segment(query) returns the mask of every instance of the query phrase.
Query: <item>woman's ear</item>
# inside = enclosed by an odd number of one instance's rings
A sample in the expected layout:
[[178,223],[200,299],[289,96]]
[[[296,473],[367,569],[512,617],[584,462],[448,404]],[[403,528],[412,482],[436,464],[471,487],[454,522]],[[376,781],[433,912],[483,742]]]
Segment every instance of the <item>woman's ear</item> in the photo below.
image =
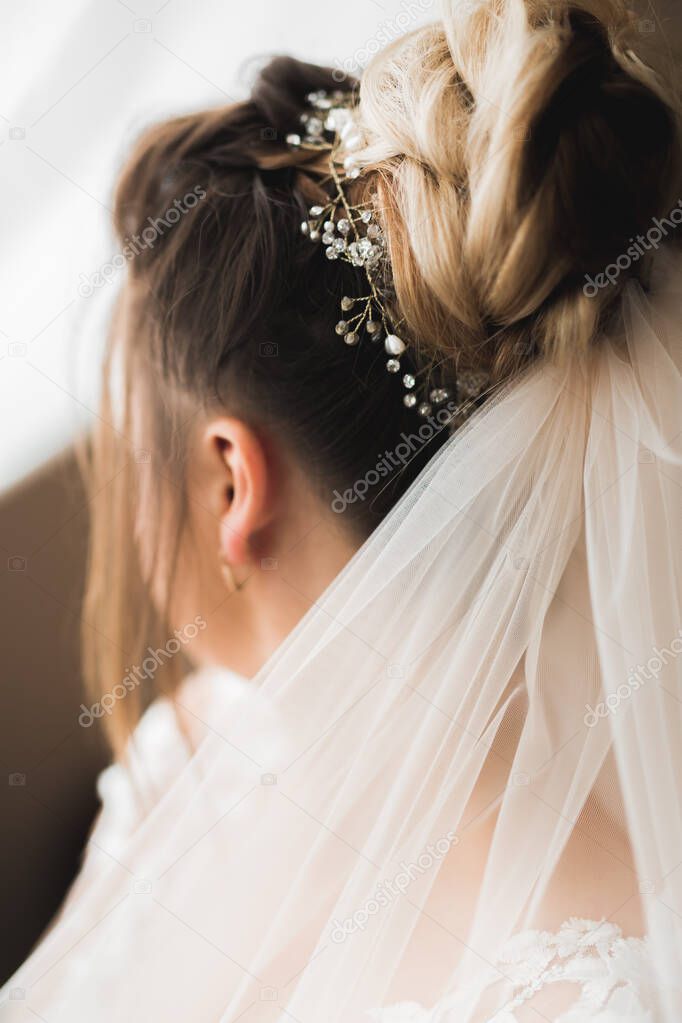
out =
[[251,538],[268,524],[272,517],[272,500],[273,482],[264,444],[256,432],[240,420],[230,417],[220,417],[211,421],[204,433],[204,449],[215,469],[212,502],[219,519],[219,552],[230,565],[245,565],[252,559]]

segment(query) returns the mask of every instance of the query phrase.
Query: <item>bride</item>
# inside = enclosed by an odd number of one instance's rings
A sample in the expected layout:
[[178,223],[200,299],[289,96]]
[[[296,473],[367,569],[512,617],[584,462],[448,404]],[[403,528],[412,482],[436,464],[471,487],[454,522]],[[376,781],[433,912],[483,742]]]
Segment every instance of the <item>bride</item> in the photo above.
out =
[[246,103],[171,120],[145,135],[121,176],[115,221],[130,274],[113,324],[101,427],[93,440],[91,553],[84,639],[92,703],[79,709],[81,725],[106,722],[117,758],[99,781],[103,805],[78,879],[52,929],[3,992],[2,1021],[220,1021],[224,1023],[523,1023],[679,1023],[682,1012],[682,265],[676,252],[681,213],[678,102],[666,63],[618,0],[445,0],[441,21],[392,43],[356,82],[283,57],[266,66]]

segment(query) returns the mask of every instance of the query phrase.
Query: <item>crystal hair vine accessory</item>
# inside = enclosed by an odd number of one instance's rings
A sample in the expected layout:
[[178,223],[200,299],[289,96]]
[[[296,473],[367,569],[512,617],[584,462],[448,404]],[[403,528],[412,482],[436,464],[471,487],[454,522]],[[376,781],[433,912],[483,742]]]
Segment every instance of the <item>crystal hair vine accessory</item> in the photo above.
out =
[[[372,202],[355,205],[350,203],[343,187],[345,181],[357,179],[363,171],[353,152],[362,143],[353,116],[354,99],[351,92],[318,90],[306,96],[309,108],[300,115],[301,132],[287,135],[286,140],[291,147],[329,152],[330,180],[333,192],[327,202],[310,206],[308,218],[301,223],[301,231],[313,242],[321,242],[328,260],[342,260],[364,271],[368,293],[358,296],[343,296],[341,300],[341,316],[334,329],[349,348],[359,345],[363,334],[374,344],[382,343],[387,356],[386,369],[388,373],[401,376],[404,405],[417,411],[420,416],[427,417],[435,410],[442,414],[447,402],[447,422],[461,421],[473,411],[489,379],[486,373],[458,373],[456,400],[448,388],[420,382],[418,370],[402,366],[401,357],[409,357],[409,345],[397,332],[400,325],[391,322],[384,297],[390,269],[385,239]],[[341,172],[339,156],[341,149],[344,154]]]

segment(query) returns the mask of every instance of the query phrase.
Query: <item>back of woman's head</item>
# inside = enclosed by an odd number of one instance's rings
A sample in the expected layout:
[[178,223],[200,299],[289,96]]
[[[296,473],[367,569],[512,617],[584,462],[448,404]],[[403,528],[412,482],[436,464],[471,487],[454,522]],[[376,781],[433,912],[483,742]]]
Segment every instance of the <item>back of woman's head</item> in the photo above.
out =
[[[288,448],[322,498],[331,503],[336,492],[357,535],[365,536],[406,489],[447,434],[441,423],[425,423],[403,404],[400,380],[387,372],[382,345],[345,346],[334,330],[342,295],[364,293],[360,271],[340,260],[328,260],[299,230],[309,207],[326,196],[329,155],[288,145],[311,91],[338,88],[331,71],[280,57],[263,69],[248,101],[174,119],[144,134],[122,176],[116,198],[116,225],[122,244],[131,251],[129,277],[112,337],[108,415],[116,428],[103,427],[95,441],[94,494],[107,493],[95,506],[87,614],[110,640],[86,629],[86,669],[91,679],[116,677],[116,647],[131,659],[150,632],[138,610],[150,562],[164,562],[168,593],[183,515],[187,426],[201,409],[225,408]],[[517,0],[445,0],[442,21],[399,40],[377,57],[362,78],[358,118],[364,139],[364,173],[347,187],[360,202],[373,202],[386,240],[391,268],[386,303],[411,345],[404,364],[418,374],[437,362],[442,379],[455,381],[462,369],[483,370],[499,382],[536,357],[565,358],[587,352],[616,308],[622,286],[633,274],[646,281],[649,250],[627,254],[633,240],[671,210],[679,180],[677,107],[671,84],[649,64],[642,34],[617,0],[550,4]],[[145,569],[123,546],[151,517],[159,539]],[[132,458],[128,446],[152,450],[152,469]],[[617,269],[606,288],[600,276],[610,264]]]
[[[132,260],[126,296],[125,360],[140,363],[136,387],[152,382],[152,403],[163,394],[163,406],[147,417],[157,445],[175,432],[175,422],[160,421],[217,404],[280,439],[304,466],[329,505],[334,491],[345,492],[375,464],[381,452],[396,445],[402,433],[420,426],[396,398],[396,382],[381,371],[385,361],[377,347],[359,346],[351,352],[334,332],[343,293],[357,293],[358,273],[343,263],[324,260],[299,229],[309,206],[323,196],[320,181],[329,168],[316,154],[294,152],[284,137],[298,125],[310,90],[336,88],[330,70],[279,57],[261,71],[248,101],[226,108],[184,116],[156,127],[142,138],[119,182],[114,213],[120,240],[136,237],[168,218],[175,205],[174,223]],[[365,535],[381,518],[425,458],[415,450],[415,464],[377,488],[370,500],[349,502],[345,518]]]
[[[172,631],[171,608],[182,549],[193,540],[188,482],[192,472],[190,442],[192,430],[208,416],[224,414],[241,421],[281,455],[280,468],[294,463],[319,503],[319,517],[331,516],[332,528],[349,535],[356,544],[367,536],[448,435],[441,420],[420,421],[402,402],[399,382],[386,372],[383,345],[346,346],[335,330],[342,295],[358,295],[362,282],[355,267],[325,259],[299,229],[310,205],[323,199],[328,158],[292,149],[285,136],[298,128],[310,91],[336,89],[332,71],[280,57],[261,71],[248,100],[228,107],[183,116],[150,129],[139,141],[118,183],[114,223],[129,270],[111,334],[100,423],[95,435],[89,480],[92,496],[90,559],[83,633],[85,673],[96,695],[128,675],[128,665],[142,661],[149,642],[161,646]],[[108,721],[117,746],[139,714],[139,691],[134,688]],[[172,688],[183,668],[174,660],[155,674],[158,688]]]

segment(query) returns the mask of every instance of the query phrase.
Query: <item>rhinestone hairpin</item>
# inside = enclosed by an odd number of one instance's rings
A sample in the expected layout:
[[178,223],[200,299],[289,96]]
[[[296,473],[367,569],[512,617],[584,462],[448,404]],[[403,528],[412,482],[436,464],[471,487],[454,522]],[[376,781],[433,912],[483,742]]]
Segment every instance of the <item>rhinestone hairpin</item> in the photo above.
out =
[[286,136],[287,143],[292,146],[327,150],[332,148],[352,123],[352,93],[338,89],[329,94],[325,89],[310,93],[305,97],[309,108],[300,113],[300,132],[290,134]]
[[[343,296],[341,300],[341,316],[334,329],[349,347],[357,346],[364,335],[372,344],[382,343],[387,356],[386,369],[390,374],[401,375],[404,405],[417,411],[420,416],[426,417],[454,397],[446,387],[426,385],[419,394],[418,374],[401,364],[401,357],[408,355],[408,344],[397,332],[399,325],[392,324],[384,299],[390,268],[385,239],[372,204],[353,205],[349,201],[343,186],[346,179],[355,180],[363,171],[354,153],[362,143],[353,115],[354,100],[351,92],[317,90],[306,97],[309,108],[300,115],[301,132],[287,135],[287,143],[296,148],[330,151],[330,177],[334,189],[327,202],[312,205],[305,220],[301,224],[301,232],[313,242],[321,244],[329,260],[342,260],[363,270],[367,283],[367,293],[360,296]],[[455,408],[449,419],[462,421],[475,406],[489,380],[486,373],[458,374]],[[342,151],[344,155],[343,162],[338,159]]]

